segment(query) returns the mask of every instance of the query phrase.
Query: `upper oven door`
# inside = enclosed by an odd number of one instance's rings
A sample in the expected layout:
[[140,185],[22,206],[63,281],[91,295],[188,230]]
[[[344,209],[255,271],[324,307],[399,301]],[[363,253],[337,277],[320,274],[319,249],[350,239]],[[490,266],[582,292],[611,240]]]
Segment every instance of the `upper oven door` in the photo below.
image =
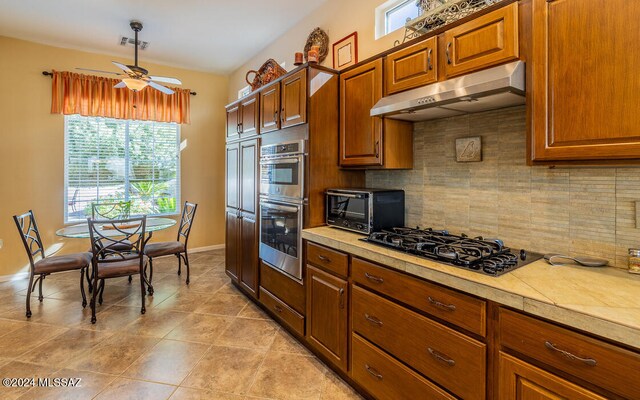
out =
[[360,231],[368,230],[370,223],[371,211],[369,205],[369,201],[370,197],[369,193],[349,193],[333,191],[327,191],[326,196],[327,201],[326,208],[326,220],[327,224],[354,228]]
[[262,159],[260,162],[260,194],[273,197],[289,198],[301,201],[304,197],[304,155],[298,156],[273,159]]

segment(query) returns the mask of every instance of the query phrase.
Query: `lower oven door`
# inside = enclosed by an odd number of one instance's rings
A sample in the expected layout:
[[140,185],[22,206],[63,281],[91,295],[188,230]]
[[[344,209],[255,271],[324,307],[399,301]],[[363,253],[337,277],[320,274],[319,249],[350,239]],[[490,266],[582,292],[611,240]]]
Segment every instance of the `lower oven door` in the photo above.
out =
[[260,245],[259,250],[260,258],[298,280],[302,280],[302,240],[301,233],[302,227],[303,205],[265,199],[260,200]]

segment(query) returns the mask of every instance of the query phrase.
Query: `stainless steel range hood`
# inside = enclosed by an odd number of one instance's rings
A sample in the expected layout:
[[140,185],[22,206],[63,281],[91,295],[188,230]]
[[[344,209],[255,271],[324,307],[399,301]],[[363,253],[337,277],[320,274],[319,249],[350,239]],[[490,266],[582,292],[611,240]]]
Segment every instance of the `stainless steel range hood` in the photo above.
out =
[[371,116],[382,116],[394,119],[413,121],[421,121],[489,110],[525,104],[525,64],[521,60],[512,63],[473,73],[382,98],[371,110]]

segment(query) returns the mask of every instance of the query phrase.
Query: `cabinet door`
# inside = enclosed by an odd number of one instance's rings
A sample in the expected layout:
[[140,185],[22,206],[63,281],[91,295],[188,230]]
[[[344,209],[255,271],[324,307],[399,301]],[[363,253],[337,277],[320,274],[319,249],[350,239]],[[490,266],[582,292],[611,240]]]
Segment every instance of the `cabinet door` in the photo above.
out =
[[239,173],[239,147],[237,143],[226,146],[226,207],[237,208],[239,207],[239,195],[240,191],[238,179]]
[[381,58],[341,74],[340,79],[340,166],[368,166],[383,165],[382,143],[383,137],[383,126],[381,117],[370,117],[370,111],[377,101],[382,98],[383,92],[382,71],[383,65]]
[[239,218],[238,220],[239,211],[232,209],[228,209],[226,213],[226,219],[225,262],[225,270],[230,277],[236,281],[238,280],[239,272],[239,261],[238,256],[239,252],[238,250],[240,245],[239,240]]
[[305,123],[306,119],[307,91],[307,70],[304,69],[282,80],[281,95],[282,104],[281,111],[281,128],[284,128]]
[[543,370],[522,361],[507,354],[501,352],[499,358],[499,391],[498,398],[502,399],[525,400],[559,400],[563,399],[582,400],[604,400],[605,398]]
[[240,131],[241,137],[251,136],[258,133],[259,118],[258,99],[258,95],[257,93],[246,98],[241,101],[240,116]]
[[231,139],[235,138],[239,135],[240,131],[240,102],[227,106],[226,113],[227,120],[226,127],[226,135],[227,139]]
[[257,138],[253,140],[244,141],[239,144],[240,160],[239,164],[240,166],[239,179],[240,189],[240,201],[239,208],[246,213],[252,213],[255,219],[257,204],[257,185],[258,163],[258,155],[259,151]]
[[410,47],[395,52],[387,56],[385,62],[385,94],[388,95],[402,91],[415,88],[429,84],[437,81],[437,37],[432,37],[422,42]]
[[307,338],[310,344],[329,359],[338,367],[346,372],[347,366],[347,343],[348,339],[347,322],[347,304],[348,300],[347,293],[348,287],[346,281],[324,272],[307,264]]
[[280,111],[280,81],[260,90],[260,133],[266,133],[280,129],[280,121],[279,117]]
[[[518,2],[474,19],[469,22],[444,32],[445,46],[444,51],[446,59],[445,74],[447,78],[463,74],[517,59],[519,55],[518,36]],[[568,31],[567,42],[571,41],[571,35]]]
[[532,68],[532,94],[530,104],[532,108],[532,160],[537,161],[620,159],[639,159],[640,154],[640,54],[637,49],[640,38],[640,29],[630,26],[631,21],[640,21],[640,2],[621,0],[533,0],[532,62],[526,68]]
[[258,285],[258,237],[257,224],[255,218],[251,218],[250,214],[243,214],[240,218],[240,241],[241,245],[239,259],[240,257],[240,283],[247,289],[255,295],[257,295]]

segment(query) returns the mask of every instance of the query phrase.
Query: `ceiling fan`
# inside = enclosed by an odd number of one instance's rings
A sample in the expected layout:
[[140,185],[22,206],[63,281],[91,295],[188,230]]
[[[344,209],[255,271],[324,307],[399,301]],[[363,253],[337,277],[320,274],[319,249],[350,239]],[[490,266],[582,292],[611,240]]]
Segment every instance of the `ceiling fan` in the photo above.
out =
[[183,83],[178,79],[170,77],[154,76],[148,75],[148,71],[138,65],[138,33],[142,30],[143,26],[140,21],[132,20],[129,25],[135,34],[135,52],[134,65],[126,65],[113,61],[111,62],[125,73],[114,72],[82,68],[75,68],[79,70],[89,71],[122,76],[126,76],[122,81],[114,86],[116,88],[122,88],[127,87],[134,91],[139,91],[149,86],[166,94],[171,95],[174,91],[156,82],[160,82],[180,85]]

